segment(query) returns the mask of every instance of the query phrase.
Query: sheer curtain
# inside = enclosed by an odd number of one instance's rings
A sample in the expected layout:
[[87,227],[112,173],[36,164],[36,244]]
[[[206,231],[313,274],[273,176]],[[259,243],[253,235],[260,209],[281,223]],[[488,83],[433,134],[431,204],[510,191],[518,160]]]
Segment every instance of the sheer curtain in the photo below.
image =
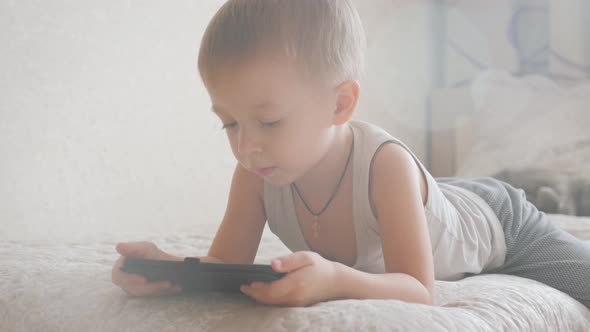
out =
[[469,1],[447,1],[438,6],[440,21],[437,38],[443,41],[438,43],[441,48],[435,54],[439,58],[439,86],[456,87],[468,85],[479,72],[486,69],[502,69],[517,75],[538,74],[548,75],[556,80],[569,82],[590,78],[590,0],[498,0],[494,1],[478,0]]

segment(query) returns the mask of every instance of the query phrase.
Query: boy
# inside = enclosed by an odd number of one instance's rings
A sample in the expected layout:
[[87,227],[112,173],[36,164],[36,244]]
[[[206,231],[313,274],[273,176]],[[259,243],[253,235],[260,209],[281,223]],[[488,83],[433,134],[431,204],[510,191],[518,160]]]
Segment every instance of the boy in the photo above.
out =
[[[255,283],[241,288],[243,292],[259,302],[278,305],[303,306],[329,300],[349,298],[384,298],[433,305],[435,275],[438,280],[458,280],[470,274],[501,270],[542,281],[590,302],[587,280],[578,277],[589,270],[590,250],[563,232],[559,232],[515,189],[491,179],[470,182],[450,179],[437,183],[407,146],[378,127],[351,119],[360,95],[359,76],[362,70],[365,41],[361,21],[349,0],[229,0],[217,13],[206,30],[199,53],[199,71],[213,103],[212,109],[220,118],[237,161],[225,216],[204,261],[226,263],[253,263],[265,223],[295,253],[272,260],[273,270],[289,273],[283,278],[271,283]],[[113,267],[113,282],[132,295],[174,294],[181,291],[177,286],[164,283],[146,284],[142,277],[125,274],[118,270],[126,256],[159,259],[183,260],[160,251],[153,243],[118,243],[117,250],[122,256]],[[550,244],[569,243],[568,251],[560,251],[553,269],[565,272],[570,278],[548,279],[528,268],[540,256],[524,255],[519,245],[536,241],[527,234],[534,234]],[[565,257],[581,262],[571,274],[559,264]],[[529,242],[516,241],[521,235]],[[551,245],[540,250],[552,250]]]

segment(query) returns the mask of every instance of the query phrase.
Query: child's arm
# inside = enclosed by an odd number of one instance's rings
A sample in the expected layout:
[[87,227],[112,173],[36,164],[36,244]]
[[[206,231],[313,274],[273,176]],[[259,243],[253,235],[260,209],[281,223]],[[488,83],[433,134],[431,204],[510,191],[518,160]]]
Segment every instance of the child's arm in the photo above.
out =
[[426,182],[418,166],[410,154],[402,147],[396,144],[385,144],[378,151],[373,162],[371,179],[372,187],[370,191],[375,213],[379,224],[386,274],[372,274],[359,271],[340,264],[337,273],[339,284],[340,298],[388,298],[420,303],[432,304],[434,297],[434,269],[431,245],[424,208],[424,199],[428,194],[421,189],[421,181]]
[[337,262],[330,261],[313,252],[304,251],[273,259],[272,266],[276,272],[289,272],[285,278],[271,283],[256,282],[248,286],[243,286],[242,291],[259,302],[270,304],[296,306],[305,306],[324,301],[339,299],[396,299],[413,303],[433,304],[434,294],[434,269],[430,242],[423,205],[427,195],[425,181],[412,157],[400,145],[386,144],[379,151],[374,160],[372,171],[372,180],[374,184],[370,191],[373,209],[379,223],[386,274],[373,274],[359,271]]
[[209,250],[206,259],[218,260],[224,263],[233,263],[250,264],[254,262],[266,220],[263,202],[263,179],[248,171],[238,164],[234,172],[225,214]]
[[337,285],[336,295],[332,299],[394,299],[406,302],[433,305],[434,294],[418,280],[409,274],[401,273],[372,274],[357,270],[340,263],[336,263]]
[[[207,255],[199,258],[204,262],[213,263],[253,263],[266,220],[262,201],[263,185],[263,180],[247,171],[238,165],[235,170],[230,191],[228,204],[225,215]],[[144,277],[128,274],[120,270],[126,256],[139,258],[181,261],[185,258],[168,254],[159,249],[152,242],[141,242],[137,243],[119,243],[116,248],[122,256],[116,261],[112,271],[112,281],[130,295],[139,296],[174,294],[181,292],[179,287],[168,282],[146,283]]]

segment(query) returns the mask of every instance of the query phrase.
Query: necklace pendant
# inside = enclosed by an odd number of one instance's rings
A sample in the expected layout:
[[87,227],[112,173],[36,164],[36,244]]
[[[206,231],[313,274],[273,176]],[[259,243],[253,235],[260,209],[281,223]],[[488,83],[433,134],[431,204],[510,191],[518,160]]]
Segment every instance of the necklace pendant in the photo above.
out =
[[317,239],[319,236],[320,224],[319,226],[318,220],[318,216],[314,216],[314,222],[312,226],[313,233],[315,238]]

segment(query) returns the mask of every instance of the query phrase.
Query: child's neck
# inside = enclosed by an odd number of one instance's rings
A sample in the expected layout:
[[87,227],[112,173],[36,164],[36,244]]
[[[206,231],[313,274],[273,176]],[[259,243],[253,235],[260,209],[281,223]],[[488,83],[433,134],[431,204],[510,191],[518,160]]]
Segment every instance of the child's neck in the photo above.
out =
[[[349,155],[353,137],[351,126],[347,123],[344,125],[338,126],[335,130],[333,142],[322,159],[300,178],[295,182],[300,191],[307,193],[313,193],[323,197],[331,194],[340,179]],[[346,172],[348,173],[352,171],[352,159]]]

